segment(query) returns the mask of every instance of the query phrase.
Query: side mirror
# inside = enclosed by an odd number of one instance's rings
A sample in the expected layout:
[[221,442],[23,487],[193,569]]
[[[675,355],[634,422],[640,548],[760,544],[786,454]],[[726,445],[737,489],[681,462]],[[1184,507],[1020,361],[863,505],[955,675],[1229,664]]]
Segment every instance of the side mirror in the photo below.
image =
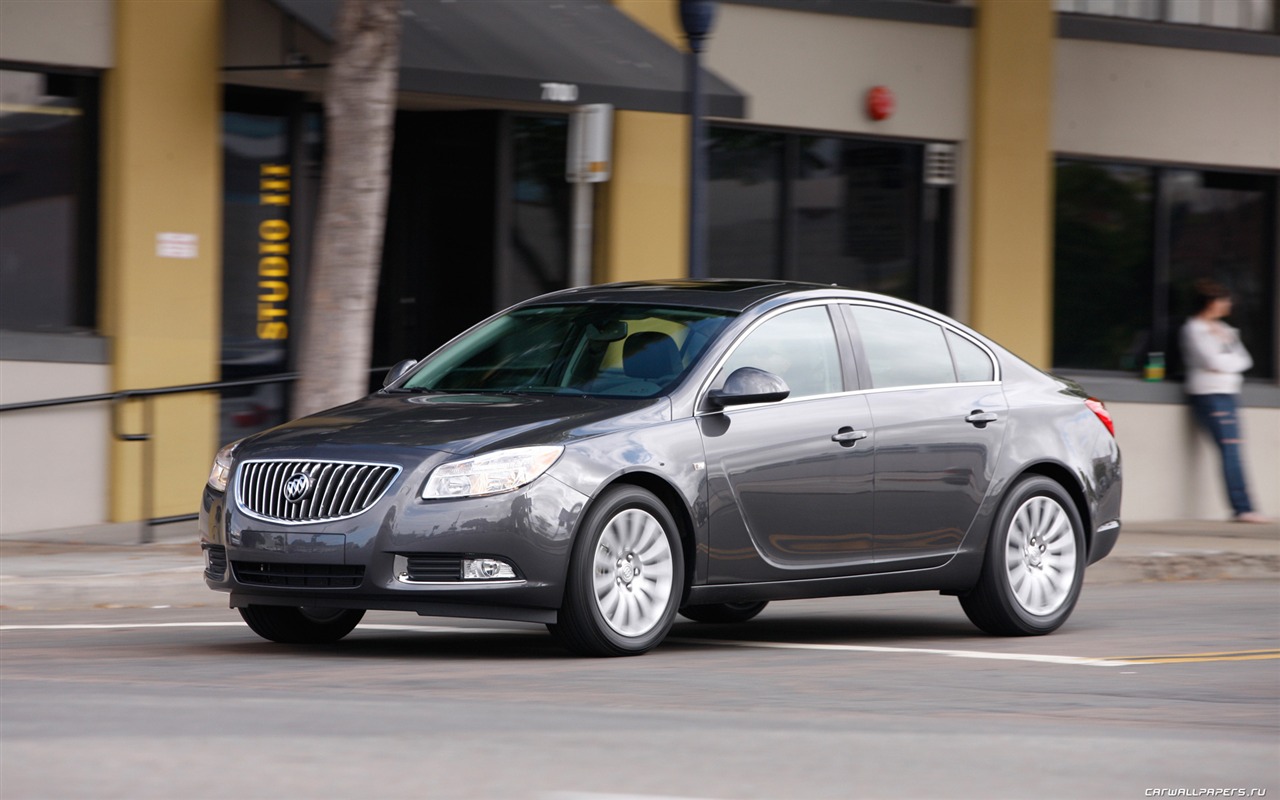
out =
[[784,379],[773,373],[753,367],[742,367],[729,374],[722,388],[710,391],[707,395],[708,401],[717,408],[755,403],[776,402],[783,400],[790,394],[790,389]]
[[384,389],[390,386],[401,378],[413,368],[418,362],[412,359],[406,359],[396,363],[387,373],[382,384]]

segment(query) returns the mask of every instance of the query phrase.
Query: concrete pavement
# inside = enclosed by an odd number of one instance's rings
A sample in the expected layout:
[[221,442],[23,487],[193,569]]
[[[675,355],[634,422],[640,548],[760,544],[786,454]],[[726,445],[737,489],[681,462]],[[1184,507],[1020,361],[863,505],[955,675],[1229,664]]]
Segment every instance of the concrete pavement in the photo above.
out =
[[[226,596],[206,589],[201,578],[203,563],[194,521],[152,528],[154,542],[140,545],[140,527],[135,524],[103,525],[68,530],[0,535],[0,611],[106,608],[226,606]],[[1264,525],[1211,521],[1180,520],[1126,523],[1113,554],[1088,569],[1085,580],[1090,584],[1156,581],[1245,579],[1274,581],[1280,578],[1280,522]]]

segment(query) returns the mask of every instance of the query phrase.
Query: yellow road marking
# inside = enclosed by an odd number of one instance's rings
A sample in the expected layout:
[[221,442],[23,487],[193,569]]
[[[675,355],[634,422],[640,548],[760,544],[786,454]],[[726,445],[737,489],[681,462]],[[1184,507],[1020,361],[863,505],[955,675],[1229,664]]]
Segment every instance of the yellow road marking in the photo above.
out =
[[1123,662],[1127,664],[1146,664],[1189,663],[1235,661],[1266,660],[1280,659],[1280,650],[1270,649],[1266,650],[1253,650],[1162,655],[1115,657],[1100,659],[1106,661]]

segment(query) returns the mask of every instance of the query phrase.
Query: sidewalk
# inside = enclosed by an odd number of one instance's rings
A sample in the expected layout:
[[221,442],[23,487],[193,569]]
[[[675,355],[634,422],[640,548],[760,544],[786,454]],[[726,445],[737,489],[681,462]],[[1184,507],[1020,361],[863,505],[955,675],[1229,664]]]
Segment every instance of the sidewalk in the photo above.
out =
[[[0,611],[105,608],[195,607],[226,607],[228,596],[208,590],[202,580],[203,563],[194,521],[152,528],[153,543],[140,545],[140,527],[136,524],[105,525],[65,530],[0,536]],[[1104,560],[1088,568],[1085,579],[1090,584],[1159,581],[1242,579],[1275,581],[1280,578],[1280,524],[1261,525],[1211,521],[1126,522],[1115,550]]]

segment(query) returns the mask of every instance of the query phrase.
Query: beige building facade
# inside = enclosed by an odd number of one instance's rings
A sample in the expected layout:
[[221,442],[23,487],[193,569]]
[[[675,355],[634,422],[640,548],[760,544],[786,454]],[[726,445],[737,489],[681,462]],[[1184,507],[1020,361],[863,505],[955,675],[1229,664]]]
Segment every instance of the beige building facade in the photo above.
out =
[[[1143,380],[1181,322],[1180,287],[1202,267],[1248,296],[1242,328],[1258,362],[1243,396],[1247,469],[1260,510],[1280,516],[1280,209],[1280,44],[1274,4],[1243,0],[1231,26],[1073,13],[1071,2],[876,0],[850,4],[781,0],[720,1],[704,64],[717,78],[711,117],[711,273],[823,280],[903,293],[973,325],[1040,366],[1078,379],[1113,410],[1125,461],[1126,519],[1223,518],[1229,513],[1210,442],[1190,425],[1172,352],[1165,381]],[[62,0],[3,0],[0,11],[0,137],[26,148],[25,165],[56,165],[57,189],[15,181],[0,191],[0,405],[195,384],[289,371],[289,341],[255,341],[244,314],[298,314],[305,286],[310,206],[322,165],[319,101],[330,30],[297,0]],[[681,94],[682,42],[675,0],[569,3],[574,22],[655,58],[643,87],[602,62],[579,78],[549,74],[507,80],[498,61],[450,84],[446,67],[407,53],[402,82],[378,358],[421,356],[442,334],[420,324],[428,316],[455,328],[568,279],[570,201],[554,151],[572,106],[588,101],[614,104],[611,178],[594,188],[591,249],[595,282],[685,277],[690,129]],[[228,398],[213,391],[0,412],[0,533],[192,514],[214,450],[231,436],[288,414],[279,387]],[[264,284],[260,248],[286,246],[289,300]],[[889,90],[893,110],[877,120],[866,100],[874,86]],[[511,14],[567,13],[533,0]],[[1105,238],[1104,259],[1076,244]],[[433,4],[406,0],[406,10],[426,16]],[[265,195],[289,195],[288,216]],[[447,228],[469,234],[451,244]]]

